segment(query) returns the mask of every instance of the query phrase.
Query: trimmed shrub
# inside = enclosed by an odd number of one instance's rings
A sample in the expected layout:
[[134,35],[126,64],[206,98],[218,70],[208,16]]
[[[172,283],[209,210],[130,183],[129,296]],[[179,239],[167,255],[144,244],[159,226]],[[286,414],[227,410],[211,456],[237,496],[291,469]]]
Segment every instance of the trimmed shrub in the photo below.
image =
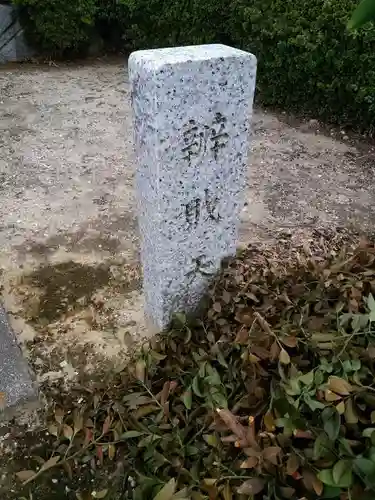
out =
[[375,28],[371,25],[357,33],[348,32],[346,24],[356,4],[355,0],[266,0],[234,0],[231,9],[231,30],[234,43],[255,53],[259,60],[258,80],[259,100],[264,104],[310,114],[328,121],[365,129],[372,129],[375,123]]
[[130,11],[129,7],[125,2],[121,2],[118,0],[97,0],[97,7],[95,28],[98,34],[104,42],[107,49],[113,51],[121,51],[130,43],[125,41],[130,16]]
[[32,45],[38,47],[41,51],[55,55],[62,56],[68,53],[82,53],[83,50],[88,47],[94,31],[93,29],[97,7],[97,0],[14,0],[14,2],[19,8],[21,22],[25,30],[26,35]]
[[167,46],[208,43],[220,41],[228,42],[227,30],[229,18],[230,0],[207,0],[207,2],[200,0],[120,0],[121,4],[129,10],[129,24],[125,27],[124,34],[129,48],[150,48]]

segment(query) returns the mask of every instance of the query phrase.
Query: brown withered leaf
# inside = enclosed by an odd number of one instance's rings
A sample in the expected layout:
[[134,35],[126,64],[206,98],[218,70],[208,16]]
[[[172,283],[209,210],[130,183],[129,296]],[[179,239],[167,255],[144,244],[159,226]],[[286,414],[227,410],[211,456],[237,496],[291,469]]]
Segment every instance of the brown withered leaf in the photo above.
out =
[[111,426],[112,420],[110,415],[107,415],[107,416],[103,424],[102,430],[102,434],[104,435],[107,434]]
[[245,481],[237,490],[237,493],[243,495],[255,495],[261,492],[264,488],[265,484],[265,480],[257,477],[255,477]]
[[302,472],[302,479],[303,483],[308,491],[314,491],[319,495],[321,495],[323,490],[323,484],[312,470],[304,468]]
[[238,440],[238,436],[237,436],[234,434],[232,434],[232,435],[221,437],[221,441],[224,443],[234,443]]
[[278,339],[283,343],[283,344],[291,348],[295,348],[297,346],[298,342],[297,338],[293,336],[283,336]]
[[74,433],[72,428],[69,425],[65,424],[64,423],[63,430],[64,437],[71,441],[72,438]]
[[339,401],[343,398],[341,396],[333,392],[329,389],[326,389],[324,393],[324,399],[328,402],[332,402]]
[[85,433],[84,446],[86,446],[92,441],[94,436],[92,431],[91,428],[85,428]]
[[267,335],[272,336],[273,334],[269,324],[268,323],[259,312],[255,312],[254,315],[256,318],[259,324],[264,331]]
[[48,427],[48,432],[56,437],[58,436],[59,430],[57,426],[58,425],[52,424],[51,423]]
[[63,422],[64,416],[64,412],[62,408],[56,406],[54,414],[55,415],[55,419],[57,423],[62,424]]
[[279,356],[279,359],[281,363],[286,365],[289,364],[290,364],[290,357],[288,353],[285,349],[281,349]]
[[103,447],[101,445],[96,447],[96,452],[100,465],[103,465],[104,456],[103,455]]
[[280,486],[280,491],[284,499],[290,499],[294,497],[296,491],[294,488],[290,487],[286,487],[282,486],[281,488]]
[[277,341],[275,340],[272,344],[270,350],[270,357],[271,361],[276,361],[279,357],[281,349]]
[[243,327],[241,327],[235,338],[235,343],[243,345],[246,345],[248,341],[249,337],[249,332],[247,328]]
[[237,321],[243,325],[250,327],[253,323],[254,322],[254,318],[253,313],[251,309],[237,309],[235,317],[236,321]]
[[345,403],[346,402],[342,401],[340,403],[336,405],[336,409],[340,415],[343,415],[345,412]]
[[307,430],[307,431],[299,429],[295,429],[293,432],[293,434],[296,438],[307,439],[313,439],[314,437],[314,433],[313,435],[312,431]]
[[46,470],[47,470],[53,467],[58,463],[60,459],[60,455],[55,455],[45,462],[41,468],[41,469]]
[[28,481],[35,476],[36,472],[32,470],[22,470],[24,471],[17,472],[16,475],[17,476],[19,480],[23,482]]
[[216,411],[220,417],[225,423],[232,432],[237,436],[239,440],[247,441],[247,431],[246,427],[241,424],[238,420],[236,416],[228,409],[217,409]]
[[274,416],[271,410],[264,414],[263,421],[265,427],[268,432],[274,432],[276,429]]
[[159,400],[160,400],[161,405],[164,405],[166,402],[168,398],[170,391],[170,382],[168,381],[166,381],[163,386],[163,388],[160,394],[160,398],[156,398]]
[[241,463],[240,468],[245,469],[251,469],[257,466],[259,461],[257,457],[253,456],[254,457],[249,457],[244,461]]
[[222,308],[220,302],[215,302],[212,307],[213,307],[214,311],[218,313],[221,313]]
[[136,363],[135,368],[135,375],[137,379],[141,382],[144,382],[145,380],[146,368],[146,364],[144,360],[143,359],[139,359]]
[[348,424],[357,424],[358,422],[358,416],[353,403],[352,399],[347,399],[345,403],[345,410],[344,414],[345,420]]
[[83,415],[78,412],[74,415],[73,426],[74,424],[74,433],[78,433],[83,427]]
[[263,455],[264,459],[269,461],[270,462],[275,465],[278,465],[278,459],[282,450],[281,449],[280,447],[276,446],[270,446],[272,447],[265,448],[263,451]]
[[369,345],[367,348],[367,353],[370,359],[375,359],[375,345]]
[[314,331],[319,332],[317,331],[322,331],[325,325],[326,320],[324,317],[316,316],[310,316],[308,322],[308,327],[310,331]]
[[222,493],[223,497],[223,500],[233,500],[233,496],[231,486],[229,480],[225,485]]
[[315,492],[319,497],[322,495],[324,487],[324,485],[320,479],[316,476],[315,477],[313,481],[313,488]]
[[116,446],[113,444],[109,444],[108,447],[108,456],[110,460],[113,460],[116,454]]
[[256,355],[259,358],[263,360],[269,359],[270,355],[270,351],[260,346],[254,345],[252,345],[251,348],[251,353]]
[[261,360],[261,358],[260,358],[254,354],[250,352],[248,356],[248,359],[250,363],[259,363]]
[[286,471],[287,475],[292,475],[299,469],[300,465],[300,460],[298,456],[294,453],[292,452],[289,456],[286,465]]
[[226,290],[224,289],[222,293],[222,298],[225,303],[228,304],[230,303],[232,299],[232,295]]
[[243,449],[243,452],[249,457],[253,457],[260,458],[262,455],[262,451],[257,448],[255,448],[247,447]]
[[64,461],[62,465],[69,479],[72,480],[73,478],[73,474],[71,466],[69,462],[65,461]]
[[328,382],[328,387],[331,391],[344,396],[348,396],[353,389],[352,386],[349,382],[342,378],[335,376],[330,376]]

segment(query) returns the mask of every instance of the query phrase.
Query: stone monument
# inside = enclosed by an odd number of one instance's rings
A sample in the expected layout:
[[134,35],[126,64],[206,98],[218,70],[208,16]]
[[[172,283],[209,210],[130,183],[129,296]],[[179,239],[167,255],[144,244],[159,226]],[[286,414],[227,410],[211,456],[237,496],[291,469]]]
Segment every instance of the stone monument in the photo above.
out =
[[36,407],[38,395],[36,386],[31,377],[31,373],[26,360],[23,356],[18,344],[14,333],[10,328],[6,314],[2,306],[0,304],[0,423],[13,417],[16,411],[23,409],[25,404],[31,404]]
[[256,58],[252,54],[223,45],[215,44],[139,51],[132,53],[129,59],[129,70],[132,92],[137,164],[136,184],[144,282],[145,312],[155,328],[161,330],[167,326],[173,313],[180,311],[190,312],[197,306],[205,292],[209,282],[218,270],[222,259],[235,253],[237,241],[240,212],[243,206],[243,193],[246,182],[247,160],[249,145],[249,133],[256,73]]

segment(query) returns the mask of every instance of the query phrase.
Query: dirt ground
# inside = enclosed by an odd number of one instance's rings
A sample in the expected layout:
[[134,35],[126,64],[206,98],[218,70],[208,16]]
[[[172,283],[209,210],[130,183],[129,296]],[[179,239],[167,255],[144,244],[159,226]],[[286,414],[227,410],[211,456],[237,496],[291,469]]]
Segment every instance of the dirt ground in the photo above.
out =
[[[133,179],[135,164],[132,154],[132,129],[128,78],[125,64],[118,62],[97,61],[86,65],[38,66],[21,66],[0,70],[0,249],[0,263],[5,306],[12,316],[12,323],[40,382],[61,379],[69,381],[80,371],[90,374],[125,362],[127,354],[137,340],[148,334],[143,319]],[[273,114],[258,109],[254,112],[252,149],[249,159],[249,179],[242,219],[241,242],[270,240],[276,232],[282,230],[293,234],[305,227],[353,226],[358,229],[368,229],[375,215],[374,153],[371,147],[335,130],[331,135],[345,136],[346,141],[335,139],[315,121],[290,125]]]

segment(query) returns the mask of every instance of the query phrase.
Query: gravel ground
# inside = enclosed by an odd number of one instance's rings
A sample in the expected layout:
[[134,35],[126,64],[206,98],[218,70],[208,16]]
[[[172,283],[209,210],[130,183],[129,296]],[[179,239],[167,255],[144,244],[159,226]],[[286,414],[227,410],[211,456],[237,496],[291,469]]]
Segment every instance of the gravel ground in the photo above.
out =
[[[126,353],[136,340],[147,333],[143,323],[133,186],[132,130],[128,78],[125,67],[117,61],[100,61],[84,65],[64,65],[59,67],[25,66],[6,68],[0,71],[0,192],[2,199],[0,207],[0,262],[6,307],[12,314],[12,323],[40,380],[74,377],[79,368],[91,372],[109,359],[122,362]],[[350,138],[344,142],[323,133],[315,121],[290,125],[276,115],[257,109],[254,115],[252,150],[249,160],[249,181],[242,218],[241,242],[270,241],[277,231],[285,230],[294,235],[305,228],[343,226],[367,230],[374,219],[374,155],[372,147]]]

